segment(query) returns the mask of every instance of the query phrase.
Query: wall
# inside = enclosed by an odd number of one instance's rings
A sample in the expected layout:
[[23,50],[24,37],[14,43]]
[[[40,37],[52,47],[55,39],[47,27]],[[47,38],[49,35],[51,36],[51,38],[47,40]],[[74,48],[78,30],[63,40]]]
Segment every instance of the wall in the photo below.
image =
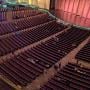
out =
[[70,23],[82,26],[89,27],[90,27],[90,0],[56,0],[56,6],[55,4],[56,12],[57,16],[63,20]]

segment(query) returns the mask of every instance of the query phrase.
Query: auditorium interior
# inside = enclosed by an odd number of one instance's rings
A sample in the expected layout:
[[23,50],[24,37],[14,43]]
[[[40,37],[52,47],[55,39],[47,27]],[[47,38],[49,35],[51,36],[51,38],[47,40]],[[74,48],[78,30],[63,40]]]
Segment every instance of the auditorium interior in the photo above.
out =
[[90,90],[90,0],[0,0],[0,90]]

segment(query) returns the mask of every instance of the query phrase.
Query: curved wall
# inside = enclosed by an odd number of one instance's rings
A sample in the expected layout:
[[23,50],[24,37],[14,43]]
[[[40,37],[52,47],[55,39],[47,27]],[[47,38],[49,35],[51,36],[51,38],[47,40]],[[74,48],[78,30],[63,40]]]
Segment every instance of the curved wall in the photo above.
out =
[[90,0],[56,0],[56,6],[55,4],[56,11],[56,15],[63,20],[70,23],[82,26],[89,27],[90,29]]

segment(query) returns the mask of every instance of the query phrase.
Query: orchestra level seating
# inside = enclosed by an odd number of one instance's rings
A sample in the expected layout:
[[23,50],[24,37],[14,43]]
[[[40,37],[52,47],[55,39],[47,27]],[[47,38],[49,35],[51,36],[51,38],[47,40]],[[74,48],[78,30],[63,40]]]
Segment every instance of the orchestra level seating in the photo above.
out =
[[[50,14],[42,12],[42,9],[36,10],[33,9],[29,7],[26,7],[12,6],[12,8],[0,8],[0,90],[16,90],[15,88],[19,88],[18,90],[24,90],[28,85],[32,85],[31,89],[34,85],[36,79],[36,84],[40,79],[41,81],[43,76],[46,78],[48,79],[48,81],[44,83],[40,81],[40,90],[90,90],[90,69],[84,67],[83,64],[81,67],[79,64],[71,63],[70,62],[66,65],[60,69],[60,65],[65,64],[63,61],[63,57],[67,58],[71,53],[70,52],[75,49],[75,50],[79,49],[77,47],[85,40],[89,37],[90,37],[90,30],[85,30],[68,25],[63,24],[61,19],[60,21],[52,18]],[[90,62],[90,40],[77,54],[75,58],[78,60],[81,60]],[[55,74],[51,75],[53,70],[55,70]],[[48,74],[49,74],[50,72],[51,74],[50,78]],[[58,67],[59,70],[55,69]],[[59,68],[57,65],[58,62]],[[44,82],[46,80],[44,79],[43,79]],[[46,77],[44,76],[48,76],[49,77]],[[64,59],[64,60],[68,60],[66,59]],[[39,82],[38,85],[39,87]]]
[[16,33],[2,39],[1,37],[0,42],[0,56],[2,56],[9,53],[14,52],[14,51],[22,48],[36,42],[41,40],[42,39],[49,37],[51,35],[63,30],[65,28],[61,26],[63,25],[59,26],[61,25],[57,24],[55,20],[52,21],[48,22],[41,25],[35,27],[31,29],[30,28],[25,31],[20,32],[16,32]]
[[45,23],[50,21],[49,18],[48,14],[41,14],[39,15],[33,16],[28,18],[20,19],[9,22],[4,23],[0,23],[0,35],[3,35],[7,34],[18,31],[28,28],[30,28],[38,25],[41,24]]
[[12,16],[8,18],[11,18],[13,20],[22,18],[31,17],[37,15],[42,14],[42,12],[38,10],[32,10],[31,8],[27,8],[27,10],[24,6],[23,8],[12,8],[14,9],[10,8],[11,9],[5,8],[0,8],[0,22],[5,21],[9,20],[8,19],[7,15],[8,16]]
[[[37,77],[43,73],[45,69],[48,69],[56,63],[65,56],[72,50],[77,47],[80,43],[88,37],[89,34],[90,36],[90,31],[82,30],[78,29],[78,30],[71,28],[73,29],[68,30],[67,32],[63,32],[63,33],[59,35],[54,38],[51,39],[36,46],[26,51],[19,54],[20,55],[15,55],[13,58],[9,59],[5,62],[1,64],[0,65],[0,73],[6,77],[10,80],[17,85],[24,86],[25,86],[29,83],[33,83],[31,82],[37,78]],[[17,43],[17,46],[16,43],[13,42],[14,45],[11,49],[13,50],[14,46],[15,48],[16,49],[18,45],[20,48],[21,45],[25,45],[26,45],[24,40],[23,38],[22,40],[22,44],[21,43],[21,42],[18,38],[18,43],[21,44],[20,47]],[[44,30],[41,34],[40,34],[38,30],[38,33],[41,35],[46,35],[47,37],[47,33],[45,33],[49,31],[45,30],[45,28],[47,28],[45,25]],[[51,30],[48,32],[53,31],[51,32],[55,31],[53,32],[57,31],[55,29],[56,28],[54,23],[54,25]],[[8,41],[7,43],[5,40],[4,46],[5,44],[5,48],[2,49],[5,49],[6,47],[5,43],[7,44],[9,42],[14,39],[15,40],[14,38],[13,39],[9,40]],[[25,39],[24,35],[24,34],[28,36],[29,33],[24,32],[23,36]],[[85,86],[83,85],[84,88],[87,88],[87,82],[84,83],[86,83]],[[20,38],[21,38],[20,33],[19,37],[17,34],[16,36]],[[80,85],[82,85],[82,82],[84,81],[80,81]],[[50,28],[51,26],[48,24],[47,26]],[[43,26],[42,28],[39,29],[43,30]],[[37,34],[34,32],[35,34],[33,36]],[[53,90],[57,90],[59,89],[55,89]],[[14,35],[15,39],[16,37]],[[12,46],[11,44],[10,48]],[[77,80],[76,78],[75,82]],[[35,37],[37,38],[36,35]],[[34,38],[33,40],[35,40]],[[54,31],[53,29],[54,28]],[[9,48],[9,45],[8,46]]]
[[7,9],[1,8],[0,9],[0,22],[5,21],[7,19],[6,15]]
[[75,64],[68,63],[70,64],[67,65],[61,70],[52,78],[43,86],[42,86],[40,90],[90,90],[90,69],[82,68]]
[[33,10],[29,8],[30,9],[25,10],[27,9],[21,9],[23,10],[19,9],[16,9],[12,11],[12,19],[17,19],[29,17],[37,15],[43,13],[37,10]]
[[78,53],[76,56],[76,59],[85,61],[90,62],[90,40]]

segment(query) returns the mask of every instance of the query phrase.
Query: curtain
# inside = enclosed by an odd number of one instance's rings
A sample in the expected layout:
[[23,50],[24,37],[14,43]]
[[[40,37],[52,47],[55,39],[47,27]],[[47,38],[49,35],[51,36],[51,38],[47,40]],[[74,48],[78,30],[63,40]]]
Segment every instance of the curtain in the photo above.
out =
[[89,27],[90,27],[90,0],[55,0],[57,1],[56,4],[56,12],[58,17],[63,20],[70,23],[82,26]]

